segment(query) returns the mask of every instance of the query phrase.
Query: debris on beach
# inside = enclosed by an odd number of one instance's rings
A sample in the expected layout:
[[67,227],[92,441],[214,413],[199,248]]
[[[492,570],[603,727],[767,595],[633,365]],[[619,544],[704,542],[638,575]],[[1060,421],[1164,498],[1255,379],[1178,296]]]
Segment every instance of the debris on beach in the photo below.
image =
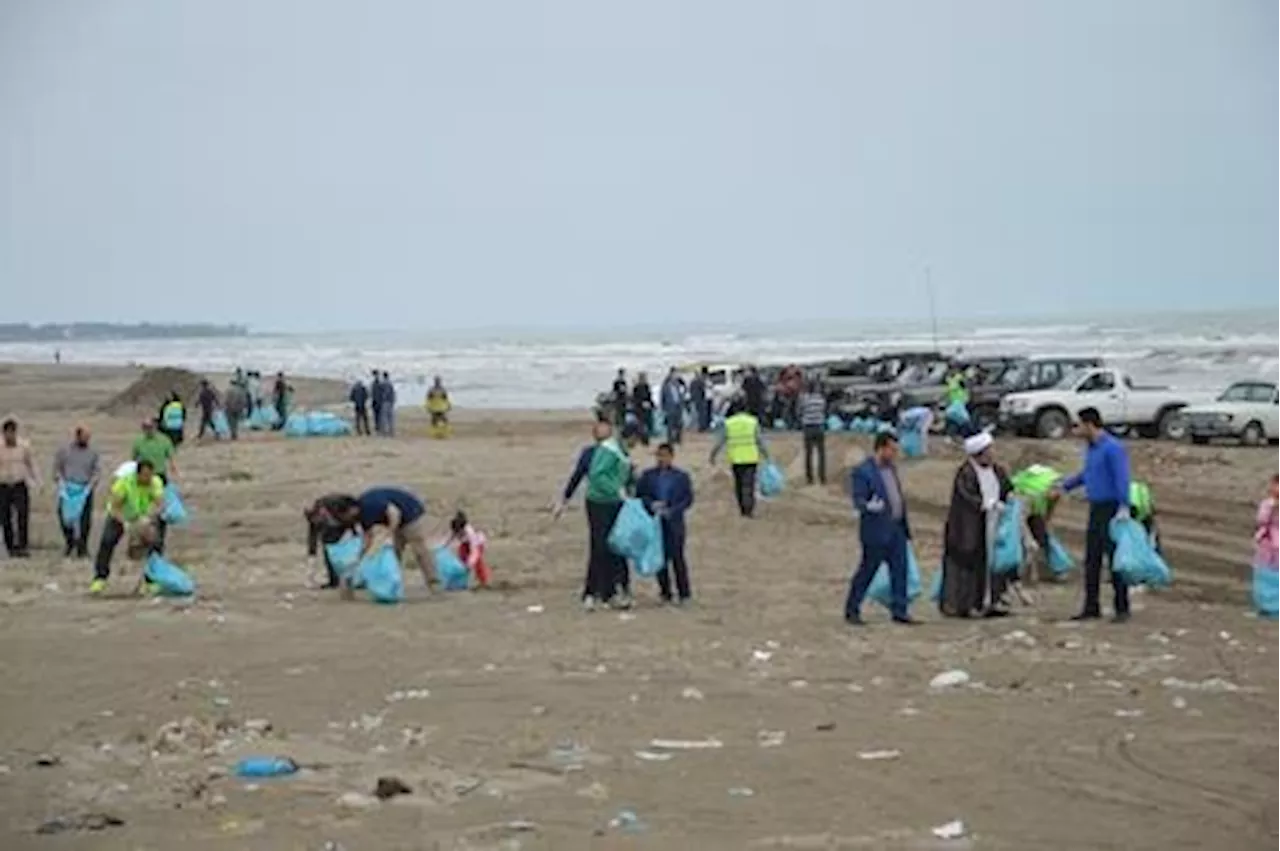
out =
[[699,740],[652,739],[649,744],[650,748],[658,750],[695,750],[718,749],[723,747],[723,742],[713,737]]
[[932,678],[930,682],[930,688],[938,690],[961,686],[968,684],[971,678],[967,671],[957,669],[953,669],[941,673]]
[[932,828],[932,833],[936,838],[944,840],[953,840],[963,838],[966,833],[966,828],[964,822],[958,819]]
[[695,687],[690,686],[683,689],[681,695],[685,700],[691,700],[700,701],[704,699],[703,693]]
[[760,748],[769,748],[782,746],[785,742],[787,733],[784,731],[780,731],[760,730],[757,735],[757,741]]
[[882,761],[897,760],[901,755],[901,751],[894,749],[886,749],[882,750],[860,751],[857,755],[860,760],[869,761]]
[[114,815],[100,812],[92,812],[70,816],[57,816],[41,824],[35,832],[41,835],[50,835],[73,831],[86,831],[97,832],[112,827],[124,826],[126,821]]
[[399,778],[394,776],[383,776],[376,779],[374,794],[378,800],[387,800],[402,795],[412,794],[413,790]]

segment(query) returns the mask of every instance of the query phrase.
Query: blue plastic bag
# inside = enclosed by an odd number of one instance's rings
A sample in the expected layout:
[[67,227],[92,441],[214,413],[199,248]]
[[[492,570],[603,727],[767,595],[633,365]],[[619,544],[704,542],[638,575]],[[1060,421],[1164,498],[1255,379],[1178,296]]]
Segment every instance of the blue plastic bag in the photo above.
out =
[[324,411],[313,411],[305,414],[306,429],[307,435],[329,437],[346,435],[351,433],[351,428],[347,421],[330,412]]
[[1280,605],[1280,572],[1273,566],[1253,566],[1252,585],[1253,603],[1258,614],[1267,618],[1276,619]]
[[386,604],[400,603],[404,597],[403,581],[400,564],[392,544],[385,544],[365,557],[359,566],[359,573],[365,587],[374,602]]
[[163,596],[186,597],[195,593],[195,584],[188,574],[179,567],[157,553],[152,553],[148,558],[144,568],[144,575],[147,581],[153,584],[158,592]]
[[992,557],[991,569],[994,573],[1003,574],[1015,573],[1020,570],[1024,557],[1024,551],[1021,534],[1022,505],[1019,500],[1013,499],[1007,504],[998,521]]
[[772,461],[766,461],[760,471],[759,486],[761,497],[770,498],[780,495],[785,488],[785,476],[779,467]]
[[1129,585],[1145,584],[1155,587],[1168,586],[1171,581],[1171,570],[1152,545],[1142,524],[1132,519],[1116,517],[1111,520],[1109,530],[1115,549],[1111,568]]
[[82,516],[86,508],[90,494],[90,490],[87,484],[68,482],[64,481],[60,486],[58,492],[58,505],[61,524],[64,528],[73,529],[78,528]]
[[337,542],[325,545],[325,552],[330,564],[339,575],[344,577],[349,576],[360,562],[360,555],[363,544],[362,536],[357,535],[346,535]]
[[1070,554],[1056,536],[1049,534],[1048,539],[1048,550],[1046,560],[1049,571],[1055,576],[1062,576],[1074,569],[1075,564]]
[[247,422],[248,426],[251,430],[268,430],[274,428],[279,422],[279,415],[274,406],[258,404],[254,409]]
[[466,590],[469,586],[470,572],[465,563],[461,561],[451,548],[444,546],[434,549],[434,558],[436,567],[437,577],[442,589],[446,591]]
[[949,404],[946,408],[944,414],[947,421],[957,426],[964,426],[969,424],[971,420],[967,405],[965,402],[958,400]]
[[[867,590],[866,599],[879,603],[885,607],[890,609],[892,600],[889,570],[887,563],[881,563]],[[919,597],[921,590],[921,580],[920,573],[912,545],[908,544],[907,549],[907,599],[909,603]]]
[[899,444],[903,454],[907,458],[917,458],[924,455],[924,441],[923,434],[916,430],[907,430],[902,433],[900,437]]
[[626,499],[610,532],[608,542],[613,552],[633,562],[636,572],[642,576],[652,576],[657,574],[665,564],[660,521],[657,517],[650,516],[639,499]]
[[942,598],[943,578],[943,572],[941,568],[934,573],[931,583],[929,599],[933,602],[940,602]]
[[160,518],[167,524],[173,526],[183,526],[189,519],[189,514],[175,486],[169,483],[164,489],[164,505]]
[[829,431],[839,431],[844,429],[845,425],[842,418],[835,414],[829,414],[826,420],[826,429]]
[[284,426],[284,433],[289,437],[304,437],[309,436],[309,427],[307,415],[296,412],[289,415]]
[[211,419],[211,423],[216,437],[221,440],[229,439],[231,435],[230,428],[225,411],[218,409],[213,412]]

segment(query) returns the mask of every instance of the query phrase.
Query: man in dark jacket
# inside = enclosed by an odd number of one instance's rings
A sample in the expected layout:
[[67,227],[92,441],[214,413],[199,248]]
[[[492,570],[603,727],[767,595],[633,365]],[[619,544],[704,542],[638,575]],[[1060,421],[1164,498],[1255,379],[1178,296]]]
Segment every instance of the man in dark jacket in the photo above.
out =
[[370,399],[373,415],[373,425],[374,433],[381,435],[385,430],[384,416],[385,398],[385,390],[378,370],[371,370]]
[[640,430],[641,441],[647,446],[653,431],[653,412],[654,406],[652,390],[645,372],[640,372],[632,389],[632,410]]
[[756,417],[763,427],[768,423],[766,405],[767,388],[756,367],[750,366],[742,382],[742,391],[745,397],[747,410]]
[[369,392],[362,380],[357,379],[350,389],[349,400],[353,406],[354,424],[357,435],[369,436],[371,431],[367,407],[369,400]]
[[1013,487],[1005,468],[994,461],[991,449],[993,438],[983,430],[963,441],[967,458],[957,470],[944,533],[943,576],[939,609],[944,616],[963,618],[976,616],[997,617],[1008,613],[1003,597],[1010,577],[992,572],[990,567],[998,521]]
[[201,417],[198,432],[197,439],[204,439],[207,430],[216,436],[216,430],[213,425],[213,413],[219,404],[218,394],[207,379],[200,379],[197,397],[197,404],[200,410]]
[[[313,568],[314,561],[318,553],[322,554],[327,574],[327,581],[321,588],[339,588],[340,577],[329,557],[327,550],[320,546],[337,543],[349,532],[354,531],[358,524],[353,518],[358,510],[358,503],[354,497],[344,494],[329,494],[318,499],[303,512],[308,524],[308,567]],[[315,572],[310,568],[308,574]]]
[[876,435],[873,454],[852,470],[851,481],[853,504],[859,516],[859,531],[862,548],[861,561],[852,578],[845,606],[845,620],[852,626],[862,626],[861,606],[876,572],[883,563],[888,566],[890,580],[892,621],[909,626],[918,622],[908,615],[907,578],[907,548],[911,536],[905,496],[895,463],[898,453],[898,439],[891,433],[886,432]]
[[[674,450],[671,444],[663,443],[656,450],[657,465],[644,472],[637,484],[636,493],[650,513],[660,518],[666,563],[656,576],[663,601],[680,605],[690,600],[691,592],[685,552],[686,531],[684,514],[694,503],[694,494],[691,480],[686,472],[674,466]],[[673,572],[677,597],[673,598],[671,582]]]
[[709,394],[711,389],[709,385],[709,375],[707,367],[703,366],[690,384],[689,393],[696,420],[696,426],[699,432],[705,432],[710,429],[711,415],[709,400]]

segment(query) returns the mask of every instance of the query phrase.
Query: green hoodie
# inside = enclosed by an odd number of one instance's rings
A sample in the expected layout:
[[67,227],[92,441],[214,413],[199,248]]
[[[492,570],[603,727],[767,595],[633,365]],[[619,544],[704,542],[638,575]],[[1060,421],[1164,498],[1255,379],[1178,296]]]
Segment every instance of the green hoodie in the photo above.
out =
[[625,450],[616,440],[611,438],[598,444],[592,455],[587,475],[587,486],[586,497],[588,501],[600,503],[616,503],[622,501],[624,491],[630,483],[633,473],[631,463]]

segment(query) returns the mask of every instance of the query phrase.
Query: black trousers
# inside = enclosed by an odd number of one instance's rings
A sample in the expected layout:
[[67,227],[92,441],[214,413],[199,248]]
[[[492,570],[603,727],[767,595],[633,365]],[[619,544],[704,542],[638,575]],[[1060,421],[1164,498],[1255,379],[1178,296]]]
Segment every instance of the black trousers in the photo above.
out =
[[732,465],[735,496],[742,517],[751,517],[754,512],[756,500],[756,485],[757,463]]
[[73,552],[80,557],[88,557],[88,545],[92,522],[94,493],[90,489],[79,522],[74,527],[68,527],[60,523],[64,537],[66,554],[70,556]]
[[[1083,613],[1095,615],[1100,613],[1100,582],[1104,557],[1110,569],[1115,547],[1110,537],[1108,526],[1120,506],[1118,502],[1090,503],[1086,536],[1085,569],[1085,598]],[[1130,607],[1127,584],[1111,569],[1111,583],[1113,588],[1115,612],[1119,614],[1127,613]]]
[[683,429],[683,409],[679,408],[675,408],[664,412],[666,421],[667,435],[667,442],[676,445],[681,444]]
[[662,528],[664,551],[666,562],[662,570],[658,572],[656,577],[658,582],[662,599],[670,601],[672,597],[671,578],[674,573],[675,589],[680,600],[688,600],[691,595],[688,568],[685,556],[685,542],[686,532],[683,522],[674,524],[667,520],[662,520]]
[[[109,515],[105,520],[94,565],[94,573],[95,579],[107,579],[110,575],[111,562],[116,548],[125,535],[125,527],[119,520]],[[164,550],[164,544],[166,532],[166,525],[162,521],[156,520],[156,538],[149,552],[162,554]]]
[[826,468],[825,433],[822,427],[805,426],[803,434],[803,442],[805,458],[805,469],[806,479],[809,484],[813,484],[815,480],[814,469],[814,463],[815,456],[817,461],[817,479],[821,484],[826,485]]
[[608,538],[622,506],[620,502],[594,502],[589,500],[585,503],[589,532],[589,546],[587,570],[582,597],[592,596],[602,603],[612,599],[619,588],[629,589],[629,576],[626,561],[611,550],[608,544]]
[[29,552],[29,536],[30,499],[28,487],[25,482],[0,484],[0,523],[3,529],[3,540],[9,556]]
[[710,429],[711,417],[711,404],[709,400],[705,399],[694,400],[694,408],[697,428],[699,432],[705,432]]
[[324,588],[337,588],[340,584],[340,577],[329,557],[326,545],[334,544],[341,540],[347,532],[346,528],[324,523],[308,522],[308,555],[314,557],[317,553],[322,554],[327,574],[327,582]]
[[216,436],[216,430],[213,425],[212,416],[212,409],[206,410],[202,409],[198,432],[197,439],[203,439],[206,433],[206,431]]
[[367,436],[371,434],[371,430],[368,410],[366,406],[362,405],[354,406],[354,421],[355,429],[357,434]]

